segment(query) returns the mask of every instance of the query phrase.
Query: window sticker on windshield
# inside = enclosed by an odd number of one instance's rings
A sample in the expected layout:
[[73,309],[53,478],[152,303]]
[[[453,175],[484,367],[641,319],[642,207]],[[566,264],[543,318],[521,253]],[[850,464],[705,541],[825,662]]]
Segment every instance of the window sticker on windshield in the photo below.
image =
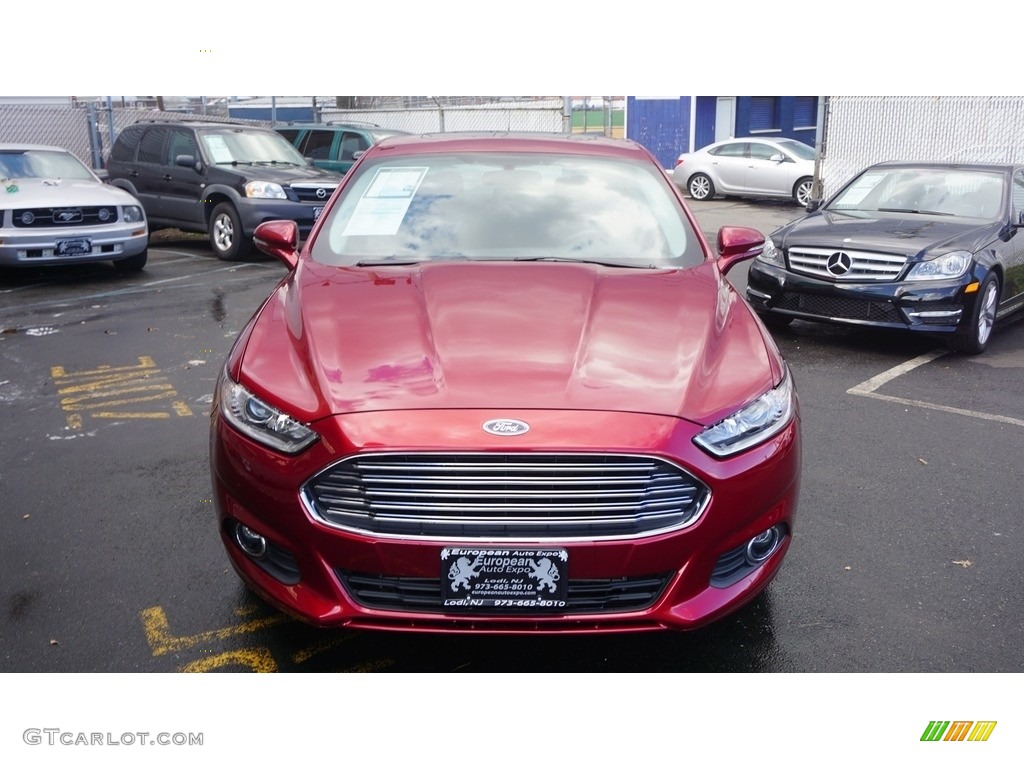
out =
[[371,235],[393,235],[397,233],[414,196],[428,169],[424,166],[410,168],[383,168],[378,170],[359,201],[342,234],[344,236]]
[[229,163],[233,160],[230,149],[226,144],[223,137],[218,135],[206,135],[203,138],[210,153],[215,163]]
[[840,207],[852,207],[862,202],[866,197],[884,177],[884,174],[870,174],[865,174],[843,193],[841,201],[837,201]]

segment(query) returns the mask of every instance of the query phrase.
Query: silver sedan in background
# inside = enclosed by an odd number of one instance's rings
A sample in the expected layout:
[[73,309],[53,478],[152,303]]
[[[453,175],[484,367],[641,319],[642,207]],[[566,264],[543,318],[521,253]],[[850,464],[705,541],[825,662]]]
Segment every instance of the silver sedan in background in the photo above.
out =
[[677,160],[673,173],[674,182],[696,200],[708,200],[720,194],[748,197],[793,198],[797,204],[805,207],[811,198],[814,167],[814,148],[794,139],[774,139],[745,137],[716,142],[691,153],[682,153]]

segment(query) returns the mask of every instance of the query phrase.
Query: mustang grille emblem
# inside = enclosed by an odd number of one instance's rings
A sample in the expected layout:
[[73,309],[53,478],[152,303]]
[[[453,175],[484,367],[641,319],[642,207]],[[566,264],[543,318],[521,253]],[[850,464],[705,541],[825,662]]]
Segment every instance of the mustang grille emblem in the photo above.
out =
[[78,209],[61,209],[59,210],[55,210],[53,216],[55,221],[59,223],[74,223],[82,220],[82,212]]

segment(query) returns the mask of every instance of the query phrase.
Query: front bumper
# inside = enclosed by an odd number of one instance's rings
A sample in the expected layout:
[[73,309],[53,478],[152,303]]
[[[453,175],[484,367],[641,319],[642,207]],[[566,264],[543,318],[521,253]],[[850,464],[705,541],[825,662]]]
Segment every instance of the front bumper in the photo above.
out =
[[[30,229],[8,228],[0,229],[0,266],[25,266],[90,263],[100,261],[115,261],[142,253],[148,247],[148,230],[145,222],[128,223],[118,222],[110,225],[90,227],[53,229],[49,228]],[[89,248],[88,252],[59,254],[58,241],[88,241]]]
[[805,320],[841,324],[862,325],[934,333],[951,333],[956,331],[963,319],[970,316],[977,293],[970,292],[969,286],[978,282],[972,274],[953,280],[901,282],[859,283],[831,282],[804,275],[756,260],[749,268],[746,295],[747,300],[758,312]]
[[327,197],[321,202],[298,202],[282,199],[240,198],[237,208],[245,235],[251,238],[257,226],[267,221],[278,220],[288,220],[295,221],[299,229],[300,235],[303,239],[308,235],[327,202]]
[[[215,408],[211,428],[211,470],[222,539],[234,568],[246,583],[272,605],[304,621],[321,626],[432,632],[609,632],[696,628],[727,615],[758,595],[774,578],[790,545],[798,497],[801,455],[798,413],[788,427],[766,443],[724,461],[714,460],[691,444],[697,427],[677,419],[640,414],[531,412],[517,415],[532,424],[531,432],[515,439],[515,451],[572,451],[657,456],[679,465],[711,490],[701,514],[685,528],[616,539],[520,540],[499,537],[455,542],[459,547],[562,547],[568,552],[569,601],[564,609],[526,614],[509,609],[454,609],[441,604],[441,549],[454,544],[452,539],[370,535],[329,526],[312,516],[300,497],[300,487],[320,470],[347,455],[367,451],[380,453],[382,444],[399,453],[438,451],[509,451],[509,438],[484,436],[478,426],[494,414],[477,411],[378,413],[331,418],[315,425],[323,438],[300,456],[287,460],[244,437],[219,418]],[[742,564],[742,553],[750,540],[775,525],[782,536],[772,554],[756,565]],[[239,523],[267,538],[267,552],[257,559],[245,553],[234,536]],[[480,433],[479,444],[466,446],[465,435]]]

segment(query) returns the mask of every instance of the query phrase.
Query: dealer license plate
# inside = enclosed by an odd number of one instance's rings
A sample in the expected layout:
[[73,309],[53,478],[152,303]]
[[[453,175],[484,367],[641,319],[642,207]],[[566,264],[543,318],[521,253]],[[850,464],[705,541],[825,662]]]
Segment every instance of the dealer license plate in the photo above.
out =
[[450,610],[485,608],[501,608],[515,610],[556,610],[565,608],[568,588],[568,554],[566,550],[532,548],[484,549],[448,547],[441,550],[441,574],[443,605]]
[[66,239],[56,239],[56,251],[57,255],[75,255],[91,253],[92,249],[91,239],[85,238],[66,238]]

